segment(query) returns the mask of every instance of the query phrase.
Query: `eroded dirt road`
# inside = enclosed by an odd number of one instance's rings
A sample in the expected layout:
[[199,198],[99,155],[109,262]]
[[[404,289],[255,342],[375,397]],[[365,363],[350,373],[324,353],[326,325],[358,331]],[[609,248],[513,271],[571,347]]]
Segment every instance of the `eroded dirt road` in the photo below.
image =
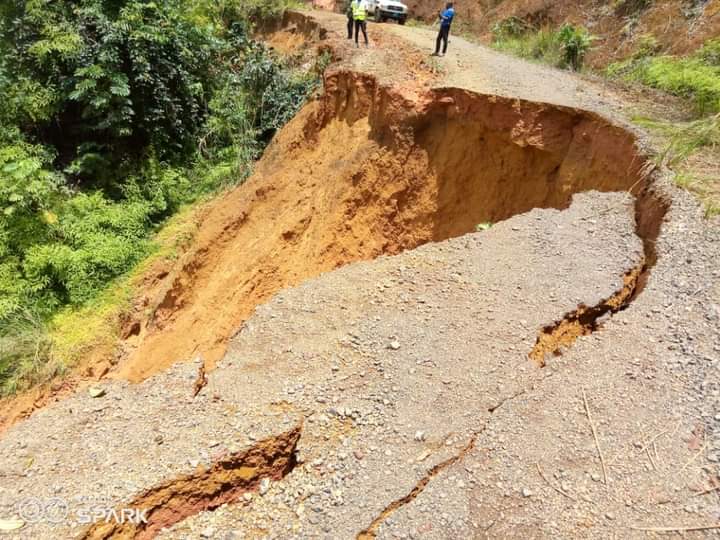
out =
[[[479,48],[471,66],[448,66],[444,80],[418,47],[426,36],[422,30],[370,25],[373,48],[356,50],[343,37],[344,18],[322,13],[289,17],[285,29],[270,38],[302,48],[298,35],[319,37],[340,59],[327,75],[324,96],[309,105],[278,135],[249,181],[222,200],[201,227],[194,247],[167,278],[157,321],[142,328],[136,355],[120,367],[144,382],[106,381],[98,398],[82,392],[43,409],[6,432],[0,440],[0,516],[22,519],[17,538],[578,538],[648,538],[663,532],[688,537],[713,536],[719,523],[720,397],[720,227],[703,219],[699,205],[646,163],[641,136],[605,117],[619,110],[614,100],[588,107],[569,76],[515,61],[505,64]],[[144,509],[148,523],[83,522],[88,509]],[[183,362],[206,346],[221,347],[239,326],[224,357],[198,386],[198,362]],[[564,344],[559,355],[543,355],[544,366],[528,357],[539,342]]]

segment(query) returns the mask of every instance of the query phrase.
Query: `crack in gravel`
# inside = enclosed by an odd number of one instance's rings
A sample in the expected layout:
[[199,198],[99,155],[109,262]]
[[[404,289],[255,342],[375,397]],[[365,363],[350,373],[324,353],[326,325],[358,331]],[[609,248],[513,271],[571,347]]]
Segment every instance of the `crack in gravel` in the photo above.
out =
[[376,537],[378,529],[386,519],[399,509],[413,501],[427,486],[434,477],[450,466],[463,459],[466,454],[474,448],[477,436],[487,427],[487,422],[480,431],[473,434],[466,445],[456,454],[432,467],[407,495],[394,501],[384,508],[380,514],[373,520],[369,526],[357,535],[357,540],[368,540]]
[[578,337],[588,335],[598,330],[602,325],[604,319],[628,307],[634,298],[643,272],[647,271],[645,261],[643,260],[633,268],[625,273],[623,277],[623,286],[612,295],[593,306],[580,305],[577,309],[567,314],[560,320],[551,325],[545,326],[539,333],[535,344],[528,356],[538,367],[546,367],[546,356],[551,354],[557,356],[561,354],[563,349],[572,345]]
[[555,372],[551,372],[523,389],[506,397],[487,410],[491,415],[480,429],[473,433],[466,445],[460,449],[458,453],[435,465],[421,478],[407,495],[390,503],[380,513],[366,528],[357,535],[357,540],[369,540],[376,537],[379,527],[394,513],[417,498],[426,488],[433,478],[451,466],[463,460],[466,455],[474,449],[478,437],[485,431],[492,421],[492,414],[513,400],[536,389],[536,382],[541,383],[553,376]]
[[259,442],[250,448],[224,456],[208,467],[199,467],[191,474],[169,480],[144,492],[129,504],[118,510],[118,515],[129,508],[143,512],[146,521],[101,521],[92,526],[80,537],[84,540],[96,540],[114,538],[130,538],[142,540],[154,538],[158,532],[200,512],[216,509],[223,504],[237,500],[243,494],[257,489],[264,478],[281,479],[291,472],[297,464],[295,453],[302,430],[302,423],[290,430]]

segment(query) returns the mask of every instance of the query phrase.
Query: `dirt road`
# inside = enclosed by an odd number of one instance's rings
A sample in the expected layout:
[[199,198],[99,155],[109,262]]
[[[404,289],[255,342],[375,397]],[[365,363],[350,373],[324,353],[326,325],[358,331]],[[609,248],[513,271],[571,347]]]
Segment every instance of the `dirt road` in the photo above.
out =
[[[602,104],[572,76],[513,61],[453,38],[450,49],[473,60],[446,57],[447,71],[439,74],[418,45],[428,37],[424,30],[370,25],[371,49],[355,49],[343,36],[343,17],[319,13],[293,16],[269,40],[301,47],[330,47],[339,60],[327,74],[324,92],[279,134],[246,184],[226,196],[200,225],[196,244],[166,278],[161,324],[142,326],[152,345],[122,368],[156,373],[139,384],[111,380],[45,408],[7,431],[0,440],[0,518],[14,518],[16,538],[524,538],[649,538],[664,530],[687,538],[713,536],[720,524],[720,339],[720,225],[703,220],[699,205],[649,164],[641,135],[607,117],[620,106],[613,98]],[[162,368],[207,344],[223,343],[233,334],[226,354],[205,380],[198,376],[199,360]],[[148,522],[107,518],[107,510],[141,509]],[[153,350],[178,351],[174,358],[155,358]],[[94,524],[83,518],[96,509]]]

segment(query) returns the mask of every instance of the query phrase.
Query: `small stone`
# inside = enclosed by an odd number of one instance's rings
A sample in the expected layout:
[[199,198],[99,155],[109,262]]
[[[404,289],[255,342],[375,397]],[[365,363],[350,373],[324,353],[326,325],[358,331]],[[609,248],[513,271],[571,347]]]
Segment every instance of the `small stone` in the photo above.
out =
[[601,476],[600,475],[596,473],[592,473],[591,475],[591,479],[596,482],[598,482],[601,480]]
[[160,435],[156,435],[154,439],[155,443],[159,445],[163,444],[164,441],[162,436]]
[[609,520],[614,520],[615,518],[614,514],[613,514],[609,512],[605,514],[605,518]]
[[105,390],[101,388],[95,387],[91,387],[88,389],[88,393],[91,398],[97,398],[101,397],[105,395]]
[[353,453],[356,459],[358,460],[362,460],[364,458],[364,454],[361,449],[356,449]]
[[531,497],[533,493],[527,488],[523,488],[521,494],[522,492],[522,496],[528,498],[526,497]]
[[259,492],[261,496],[265,495],[268,491],[270,487],[270,479],[268,478],[263,478],[260,483],[259,488]]
[[425,440],[426,438],[425,432],[423,431],[417,430],[414,436],[415,441],[421,442]]
[[247,492],[243,494],[243,499],[248,502],[252,501],[253,497],[253,494],[249,492]]
[[392,350],[397,350],[400,348],[400,344],[398,341],[394,340],[392,341],[391,341],[388,347]]
[[207,527],[200,532],[200,536],[204,538],[210,538],[214,535],[215,531],[212,527]]

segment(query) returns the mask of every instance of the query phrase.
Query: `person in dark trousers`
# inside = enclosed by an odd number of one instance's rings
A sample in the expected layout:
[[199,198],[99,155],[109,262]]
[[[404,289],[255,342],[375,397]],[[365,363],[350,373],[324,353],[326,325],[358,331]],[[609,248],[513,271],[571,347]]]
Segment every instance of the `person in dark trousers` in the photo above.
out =
[[347,3],[346,13],[347,19],[347,39],[352,39],[353,37],[354,20],[353,13],[353,6],[352,8],[353,0],[348,0]]
[[365,0],[353,0],[352,5],[354,23],[355,33],[355,41],[356,47],[359,47],[358,41],[359,35],[359,31],[362,31],[366,48],[369,44],[367,35],[366,26],[367,7],[366,6]]
[[433,56],[439,56],[440,51],[441,40],[443,44],[442,54],[444,55],[447,51],[450,28],[455,14],[452,2],[448,2],[444,11],[441,12],[439,16],[440,20],[440,29],[436,41],[436,47]]

